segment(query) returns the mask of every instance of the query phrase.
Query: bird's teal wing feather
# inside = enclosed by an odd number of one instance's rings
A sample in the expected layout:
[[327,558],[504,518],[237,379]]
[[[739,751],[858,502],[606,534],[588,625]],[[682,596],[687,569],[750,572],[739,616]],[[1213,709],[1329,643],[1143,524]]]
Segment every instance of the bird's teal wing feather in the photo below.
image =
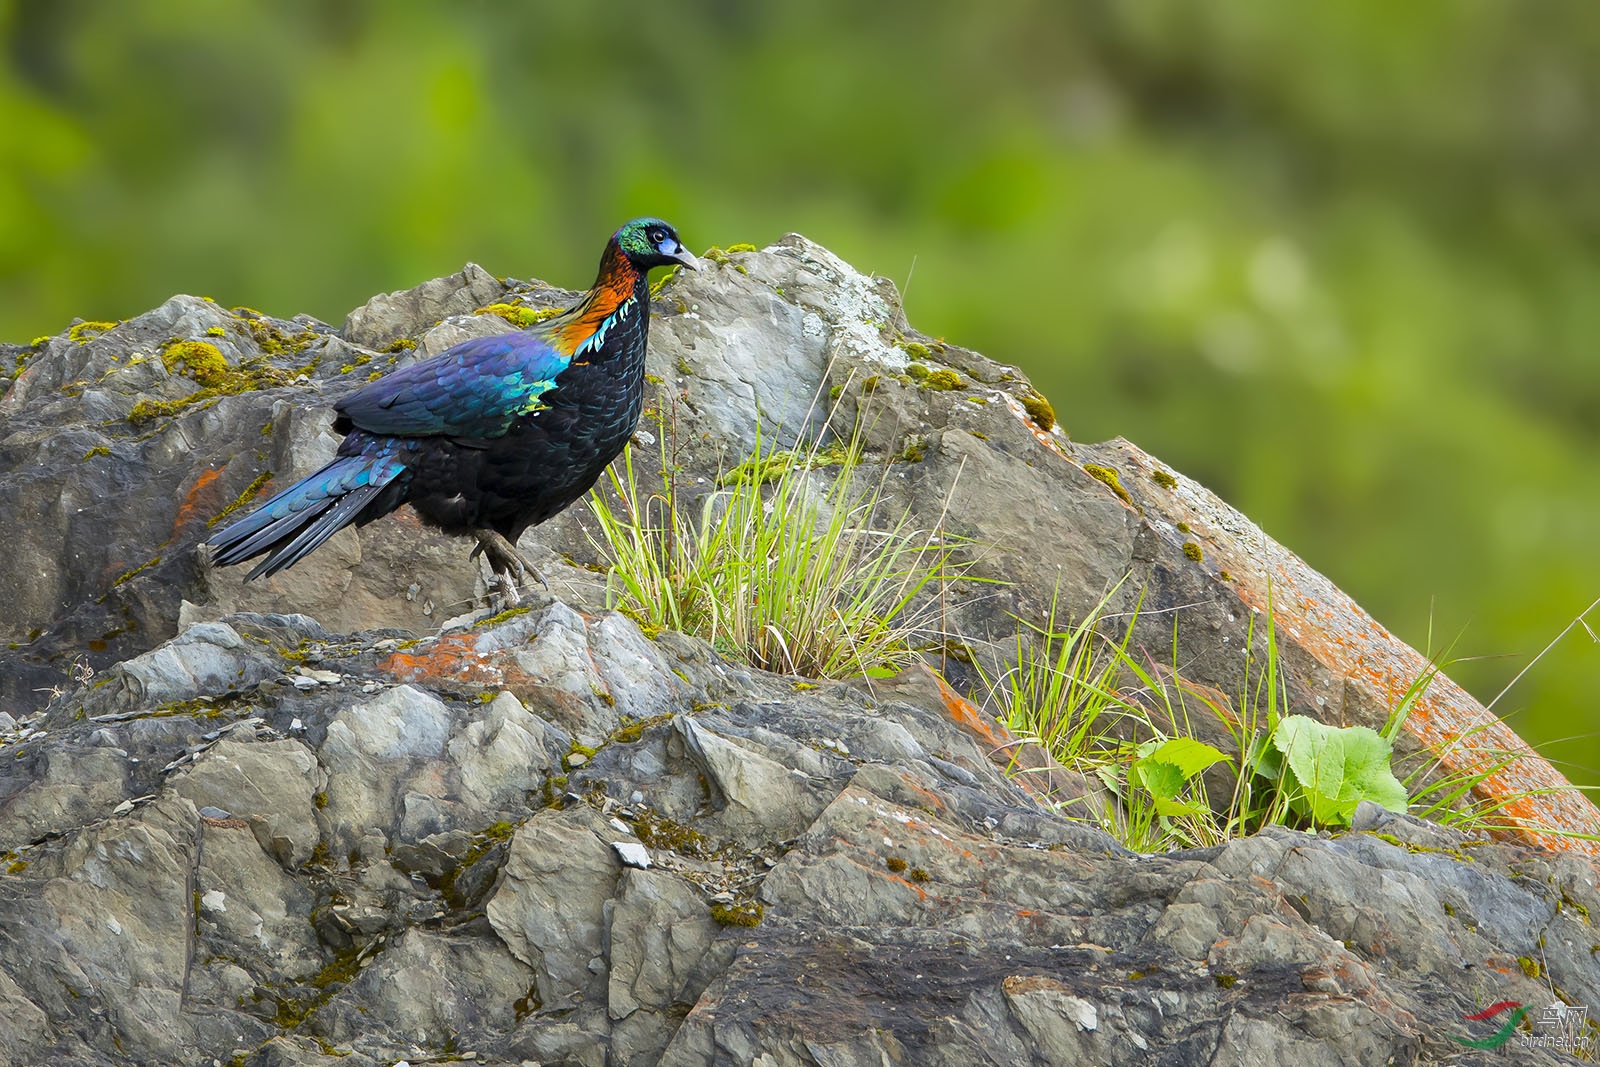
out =
[[517,418],[540,409],[542,396],[555,387],[555,378],[572,362],[537,331],[522,331],[466,341],[428,359],[402,368],[336,402],[336,410],[356,428],[377,434],[411,437],[446,436],[465,438],[496,438],[506,433]]

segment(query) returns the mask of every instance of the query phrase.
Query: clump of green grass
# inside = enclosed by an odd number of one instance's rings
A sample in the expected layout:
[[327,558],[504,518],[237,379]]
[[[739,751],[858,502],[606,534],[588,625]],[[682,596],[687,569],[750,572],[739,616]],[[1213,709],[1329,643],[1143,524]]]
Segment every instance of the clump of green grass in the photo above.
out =
[[[1502,808],[1517,797],[1477,798],[1474,791],[1487,778],[1507,770],[1522,753],[1475,750],[1472,770],[1439,776],[1446,753],[1424,753],[1401,779],[1394,774],[1391,747],[1410,711],[1445,665],[1433,664],[1408,689],[1380,732],[1363,727],[1334,727],[1291,711],[1270,605],[1259,633],[1254,616],[1246,636],[1246,670],[1239,692],[1233,696],[1186,681],[1176,668],[1161,667],[1130,652],[1131,620],[1119,637],[1107,635],[1106,609],[1115,588],[1076,625],[1058,627],[1054,602],[1043,628],[1025,628],[1019,638],[1016,668],[987,683],[1001,720],[1019,737],[1041,744],[1056,760],[1100,784],[1112,803],[1079,805],[1077,798],[1064,803],[1067,814],[1094,821],[1132,849],[1146,851],[1213,844],[1275,824],[1307,829],[1348,827],[1362,799],[1469,831],[1503,828]],[[1451,746],[1473,743],[1465,736]]]
[[[964,575],[964,567],[951,565],[952,547],[943,536],[916,528],[907,512],[888,514],[883,502],[883,472],[875,483],[862,478],[859,443],[824,448],[820,443],[782,453],[763,453],[758,439],[756,449],[704,496],[691,503],[664,453],[660,488],[647,492],[640,488],[631,448],[608,473],[608,492],[597,488],[588,498],[601,532],[595,543],[607,566],[610,604],[647,625],[696,635],[762,669],[813,678],[887,676],[911,664],[937,623],[937,597],[923,596]],[[815,480],[808,472],[825,466],[830,473]]]

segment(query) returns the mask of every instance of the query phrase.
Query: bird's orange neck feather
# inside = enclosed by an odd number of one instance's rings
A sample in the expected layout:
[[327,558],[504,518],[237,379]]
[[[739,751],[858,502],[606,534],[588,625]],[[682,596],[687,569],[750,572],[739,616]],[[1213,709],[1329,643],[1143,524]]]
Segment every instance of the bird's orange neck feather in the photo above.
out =
[[550,335],[562,351],[572,353],[598,330],[603,322],[629,300],[635,298],[646,277],[613,242],[608,244],[602,258],[596,281],[580,303],[551,323]]

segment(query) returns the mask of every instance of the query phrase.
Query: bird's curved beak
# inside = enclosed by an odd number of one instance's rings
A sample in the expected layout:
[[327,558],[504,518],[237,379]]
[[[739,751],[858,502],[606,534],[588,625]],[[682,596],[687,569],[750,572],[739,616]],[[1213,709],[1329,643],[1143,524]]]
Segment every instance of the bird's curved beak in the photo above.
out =
[[699,260],[690,252],[685,248],[680,245],[678,251],[669,257],[683,266],[691,270],[699,270]]

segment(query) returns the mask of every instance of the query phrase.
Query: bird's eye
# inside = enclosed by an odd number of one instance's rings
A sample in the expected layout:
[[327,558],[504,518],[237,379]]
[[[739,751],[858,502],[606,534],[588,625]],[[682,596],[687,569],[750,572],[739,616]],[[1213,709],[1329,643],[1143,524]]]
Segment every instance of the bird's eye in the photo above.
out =
[[662,243],[667,239],[667,235],[665,231],[660,229],[654,229],[649,232],[648,236],[652,244],[658,245]]

